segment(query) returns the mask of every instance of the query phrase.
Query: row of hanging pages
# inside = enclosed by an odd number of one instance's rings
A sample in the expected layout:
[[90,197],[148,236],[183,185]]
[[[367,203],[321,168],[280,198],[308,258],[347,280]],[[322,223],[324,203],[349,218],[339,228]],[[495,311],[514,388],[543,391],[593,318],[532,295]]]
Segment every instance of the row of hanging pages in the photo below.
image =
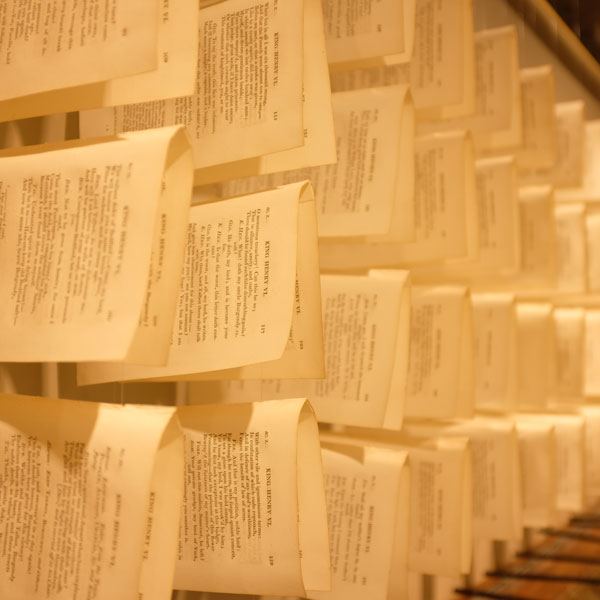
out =
[[4,2],[0,7],[0,296],[0,387],[20,392],[11,378],[16,363],[76,362],[78,383],[104,396],[107,382],[188,381],[183,407],[146,406],[148,387],[137,387],[134,406],[1,394],[0,402],[0,596],[18,600],[45,598],[166,600],[174,589],[316,598],[418,598],[421,573],[451,577],[470,572],[477,541],[519,541],[524,527],[551,527],[600,496],[600,408],[590,403],[600,395],[600,184],[595,167],[600,155],[600,121],[586,121],[583,101],[556,102],[552,67],[521,68],[515,27],[474,31],[470,0],[384,0],[372,2],[300,0],[230,0],[214,3],[179,0],[114,0],[108,4]]
[[249,594],[271,594],[317,598],[410,598],[417,581],[410,573],[456,576],[470,571],[474,541],[519,541],[523,527],[552,527],[567,514],[587,508],[600,494],[599,434],[600,408],[582,406],[568,414],[523,414],[448,422],[414,422],[398,433],[351,427],[342,432],[320,431],[309,403],[302,399],[176,407],[109,404],[3,394],[0,415],[2,502],[3,511],[0,589],[6,597],[17,599],[88,595],[104,598],[170,598],[171,588]]

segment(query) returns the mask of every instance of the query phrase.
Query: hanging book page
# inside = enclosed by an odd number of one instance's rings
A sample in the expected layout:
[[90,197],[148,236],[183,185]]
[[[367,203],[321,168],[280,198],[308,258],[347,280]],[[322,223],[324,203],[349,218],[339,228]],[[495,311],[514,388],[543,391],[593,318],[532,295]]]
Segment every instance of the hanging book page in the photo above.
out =
[[171,594],[178,539],[178,527],[183,499],[183,438],[172,408],[94,403],[1,394],[0,399],[0,443],[4,451],[0,472],[3,483],[0,510],[12,517],[1,524],[3,538],[13,540],[1,554],[0,596],[17,600],[41,600],[48,597],[81,599],[91,597],[103,600],[125,597],[147,600],[169,600]]
[[581,183],[576,187],[562,188],[557,190],[556,197],[557,201],[580,201],[587,202],[600,200],[600,176],[598,172],[597,166],[600,155],[600,120],[585,121],[583,138],[584,142],[583,151]]
[[142,364],[163,364],[167,356],[182,261],[192,179],[192,160],[189,140],[182,127],[171,127],[101,139],[31,147],[21,151],[8,151],[0,155],[0,265],[4,274],[0,288],[0,300],[4,308],[0,320],[0,361],[134,360]]
[[295,169],[331,164],[337,162],[336,139],[334,125],[324,31],[322,4],[321,0],[304,0],[303,69],[303,143],[297,147],[273,153],[264,154],[235,162],[228,162],[196,170],[195,177],[195,185],[204,185],[209,183]]
[[303,182],[260,193],[192,207],[186,240],[185,257],[171,343],[166,366],[148,367],[131,363],[83,363],[78,366],[78,382],[84,385],[101,382],[149,379],[239,378],[284,377],[318,377],[323,375],[323,358],[315,210],[311,185]]
[[[22,119],[28,117],[141,102],[159,100],[192,94],[194,90],[197,66],[198,40],[198,20],[199,14],[196,4],[187,0],[161,0],[157,9],[158,27],[155,55],[156,67],[139,74],[112,76],[107,80],[85,85],[76,85],[28,95],[8,100],[0,100],[0,120]],[[118,60],[113,59],[115,65],[121,64],[123,57],[119,56]],[[145,2],[144,11],[154,2]]]
[[413,418],[438,418],[471,417],[473,412],[474,392],[472,313],[468,289],[460,286],[416,286],[412,289],[411,306],[410,344],[407,384],[406,416]]
[[521,69],[520,76],[522,107],[523,144],[516,152],[516,160],[520,170],[546,169],[551,167],[557,162],[557,119],[555,113],[555,89],[553,71],[551,65]]
[[520,85],[517,32],[513,25],[501,28],[479,31],[475,35],[476,85],[476,102],[474,114],[463,119],[427,120],[419,123],[418,132],[421,135],[435,131],[461,129],[468,129],[472,132],[475,148],[478,153],[497,152],[519,146],[522,142],[521,92]]
[[361,600],[365,594],[374,600],[385,600],[393,593],[395,598],[407,599],[409,506],[409,486],[410,476],[407,451],[392,447],[386,448],[369,445],[349,444],[343,437],[321,434],[324,478],[329,527],[332,573],[332,587],[330,591],[310,594],[309,598],[317,600],[350,599]]
[[358,270],[374,267],[402,267],[454,258],[475,258],[478,250],[478,231],[474,160],[470,136],[465,131],[430,135],[417,139],[415,145],[414,234],[413,239],[401,243],[390,236],[340,240],[320,239],[320,268],[325,271],[343,271]]
[[416,13],[413,55],[409,64],[395,64],[392,59],[384,60],[388,65],[335,72],[331,73],[331,83],[333,91],[339,91],[388,85],[406,84],[410,86],[419,119],[436,119],[462,117],[473,113],[475,106],[475,71],[472,0],[415,0]]
[[556,447],[554,437],[554,425],[548,421],[515,418],[519,443],[523,517],[523,526],[528,527],[544,527],[556,525],[557,520],[557,464]]
[[556,254],[556,287],[558,292],[579,293],[585,293],[587,286],[586,241],[586,230],[585,226],[586,208],[583,203],[555,204],[554,211]]
[[320,237],[341,237],[375,235],[380,236],[390,235],[403,240],[411,239],[413,232],[413,176],[414,122],[412,102],[407,86],[392,86],[332,94],[338,160],[336,164],[225,182],[221,185],[221,194],[226,197],[255,191],[306,179],[313,183],[317,205]]
[[583,169],[585,110],[585,105],[583,101],[578,100],[567,102],[555,103],[554,111],[556,138],[555,144],[556,148],[556,157],[554,162],[549,168],[543,169],[524,170],[519,173],[521,185],[542,185],[550,183],[557,188],[575,188],[582,185]]
[[518,302],[517,307],[517,399],[519,411],[527,410],[542,411],[547,407],[550,397],[554,392],[555,387],[554,340],[553,307],[550,303]]
[[468,438],[473,472],[473,535],[475,539],[500,540],[507,541],[520,539],[522,535],[522,525],[521,490],[518,441],[515,424],[507,419],[477,417],[472,419],[440,423],[422,423],[410,424],[405,428],[406,434],[420,437],[444,437],[455,436]]
[[234,402],[302,396],[310,397],[319,421],[348,425],[362,425],[377,428],[400,429],[403,421],[409,341],[410,281],[408,271],[372,271],[366,276],[321,275],[323,322],[323,341],[325,352],[325,379],[294,381],[223,382],[212,385],[194,384],[190,386],[190,402],[201,403],[212,397],[227,402]]
[[584,345],[585,325],[585,309],[578,307],[555,307],[553,312],[555,345],[556,353],[555,359],[556,367],[556,384],[555,393],[557,402],[571,402],[580,403],[583,395]]
[[184,434],[186,487],[180,524],[175,575],[172,585],[175,589],[200,590],[241,594],[274,594],[305,597],[312,591],[331,589],[326,503],[324,491],[318,426],[310,405],[304,398],[272,402],[222,405],[186,406],[178,408],[178,415]]
[[496,412],[510,412],[516,409],[517,361],[517,320],[515,295],[507,293],[479,292],[471,294],[473,318],[473,329],[475,393],[475,409],[480,410],[490,410]]
[[35,93],[89,83],[94,83],[155,69],[157,65],[157,36],[159,17],[159,0],[116,0],[110,3],[97,3],[94,10],[88,10],[85,4],[70,0],[59,3],[42,3],[28,11],[19,0],[4,0],[0,8],[0,101]]
[[[302,0],[289,0],[283,3],[272,0],[227,0],[200,10],[198,70],[195,93],[190,96],[85,112],[80,115],[81,137],[90,137],[178,123],[186,125],[193,141],[195,167],[199,168],[258,156],[303,145],[303,4]],[[239,50],[246,59],[240,61]]]
[[387,0],[363,5],[359,8],[350,0],[337,0],[323,3],[328,60],[332,71],[382,63],[403,63],[411,60],[415,31],[415,8],[416,0]]

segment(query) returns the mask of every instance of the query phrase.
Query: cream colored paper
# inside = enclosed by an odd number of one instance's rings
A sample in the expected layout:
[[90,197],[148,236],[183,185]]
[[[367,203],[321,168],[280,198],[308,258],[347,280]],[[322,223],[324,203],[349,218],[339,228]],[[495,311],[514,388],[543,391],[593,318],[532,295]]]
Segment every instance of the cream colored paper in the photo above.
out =
[[413,41],[415,29],[415,0],[390,0],[358,6],[350,0],[339,0],[323,2],[328,61],[334,69],[355,68],[365,63],[390,60],[396,63],[403,63],[410,60],[413,52]]
[[3,514],[10,510],[11,518],[2,523],[3,536],[13,540],[1,555],[0,595],[17,600],[33,600],[51,597],[59,600],[93,598],[108,600],[125,596],[149,600],[166,600],[170,597],[177,541],[177,529],[183,497],[183,458],[182,439],[172,408],[124,406],[2,394],[0,398],[0,437],[3,450],[2,477],[4,490],[0,504]]
[[432,283],[438,283],[443,281],[467,283],[481,285],[496,285],[499,277],[514,275],[519,267],[520,253],[520,241],[518,193],[515,162],[513,157],[483,158],[475,161],[476,171],[476,207],[469,203],[466,209],[466,213],[469,250],[467,256],[461,259],[446,259],[436,263],[416,266],[413,272],[416,281]]
[[414,286],[411,295],[411,322],[406,404],[406,416],[413,418],[439,418],[470,417],[473,411],[474,391],[472,314],[468,289],[460,286]]
[[586,121],[584,125],[583,142],[583,151],[581,185],[574,187],[561,189],[557,191],[557,201],[596,201],[600,200],[600,175],[597,168],[598,160],[600,156],[600,120]]
[[556,449],[554,437],[554,425],[548,422],[517,418],[516,422],[519,445],[519,449],[522,490],[523,526],[528,527],[544,527],[556,525],[557,520],[557,464]]
[[[582,184],[583,171],[585,106],[582,100],[558,103],[554,106],[556,137],[556,160],[550,168],[521,171],[519,175],[522,185],[541,185],[551,183],[557,188],[576,188]],[[574,190],[564,190],[568,192]]]
[[350,425],[362,425],[376,428],[399,429],[403,420],[409,338],[408,329],[410,306],[410,280],[407,271],[371,271],[368,276],[349,276],[321,275],[321,282],[326,379],[316,380],[236,382],[216,384],[196,384],[190,386],[190,402],[202,403],[212,395],[221,401],[234,402],[283,398],[298,395],[310,397],[319,421]]
[[322,6],[321,0],[304,0],[303,71],[303,143],[298,147],[270,154],[266,154],[233,163],[226,163],[202,169],[198,169],[195,174],[196,185],[281,171],[318,166],[333,163],[337,161],[336,144],[325,41]]
[[[254,191],[309,178],[314,185],[317,204],[320,237],[338,237],[393,234],[409,240],[413,232],[412,213],[413,196],[411,162],[403,163],[414,147],[412,120],[412,103],[406,86],[397,86],[351,91],[332,95],[332,101],[336,135],[338,160],[336,164],[228,182],[222,184],[222,195],[229,196]],[[394,212],[403,214],[401,223],[396,225],[398,231],[390,232]],[[405,122],[405,112],[409,126]]]
[[53,90],[29,95],[16,99],[0,101],[0,120],[19,119],[39,115],[64,112],[156,100],[192,94],[195,86],[197,58],[198,22],[199,14],[196,5],[188,0],[161,0],[158,15],[158,31],[155,52],[156,68],[139,74],[122,77],[112,77],[106,81]]
[[522,534],[522,516],[518,440],[514,423],[506,419],[478,417],[474,419],[450,422],[445,424],[426,422],[411,424],[405,428],[407,434],[422,437],[439,437],[460,436],[468,438],[472,463],[473,481],[472,501],[473,515],[473,539],[504,540],[519,540]]
[[320,421],[352,425],[359,425],[397,429],[401,427],[404,410],[405,386],[408,357],[409,283],[408,271],[373,272],[367,277],[322,275],[324,339],[326,356],[326,380],[313,382],[309,393]]
[[471,293],[473,319],[474,351],[475,409],[508,412],[515,410],[516,405],[517,363],[517,322],[515,298],[513,294],[494,293]]
[[579,414],[585,419],[585,458],[586,472],[585,476],[586,500],[589,504],[593,503],[600,495],[600,407],[592,405],[578,407]]
[[453,437],[423,441],[420,445],[411,447],[409,453],[412,477],[410,491],[411,520],[409,527],[409,569],[420,573],[451,576],[469,572],[472,552],[472,472],[470,450],[467,438]]
[[585,319],[584,366],[583,392],[586,397],[595,397],[600,396],[600,310],[596,308],[586,310]]
[[589,210],[589,206],[585,218],[586,253],[587,271],[587,290],[591,293],[596,293],[600,292],[600,212],[596,210]]
[[548,303],[532,303],[518,302],[517,307],[517,386],[518,406],[519,410],[543,410],[547,407],[549,398],[554,392],[555,387],[554,340],[552,313],[552,305]]
[[585,293],[587,286],[587,278],[588,270],[586,258],[586,234],[585,223],[586,211],[583,203],[574,203],[572,204],[557,204],[554,208],[554,219],[556,231],[555,237],[556,249],[556,286],[558,291],[572,293]]
[[468,129],[472,132],[474,144],[478,153],[495,152],[520,145],[522,140],[521,93],[520,89],[517,34],[513,26],[480,31],[475,34],[476,105],[473,116],[458,120],[424,121],[419,124],[418,131],[420,135],[442,130],[457,129]]
[[474,38],[472,12],[472,0],[448,0],[444,2],[433,0],[415,0],[416,13],[413,57],[408,65],[397,64],[359,69],[340,73],[333,73],[331,78],[332,90],[338,91],[385,85],[410,84],[419,118],[431,119],[461,117],[472,114],[475,106]]
[[479,225],[479,253],[477,263],[483,269],[500,270],[504,272],[513,272],[518,268],[520,256],[518,194],[514,159],[509,157],[476,160],[477,190]]
[[584,343],[585,327],[585,309],[576,307],[555,307],[553,313],[556,356],[556,388],[555,392],[558,401],[564,401],[577,402],[581,400],[583,393]]
[[520,271],[518,280],[520,284],[538,287],[554,286],[556,279],[556,226],[554,216],[554,197],[552,188],[548,186],[530,186],[519,189],[520,252]]
[[[84,137],[179,123],[187,126],[193,141],[195,166],[199,168],[248,158],[300,146],[303,142],[302,93],[303,79],[303,0],[290,0],[283,3],[272,0],[265,1],[230,0],[202,9],[200,15],[198,74],[195,92],[192,96],[88,112],[81,115],[81,132]],[[252,68],[238,57],[242,48],[244,56],[253,55]]]
[[406,598],[408,517],[408,489],[409,469],[407,452],[403,450],[370,446],[366,443],[363,447],[344,444],[342,440],[324,435],[322,439],[323,468],[328,517],[332,568],[332,591],[309,594],[309,598],[322,599],[362,599],[366,595],[374,600],[385,600],[392,595],[392,580],[399,581],[393,589],[396,598]]
[[557,126],[557,142],[558,152],[557,163],[553,169],[554,185],[558,188],[578,186],[582,183],[584,167],[584,152],[586,139],[585,114],[585,104],[580,100],[558,103],[555,107]]
[[[78,365],[79,384],[138,379],[193,379],[194,375],[211,371],[222,371],[210,377],[258,378],[271,376],[300,377],[320,376],[323,372],[316,245],[316,229],[312,188],[304,182],[261,193],[193,207],[190,213],[184,267],[168,361],[163,368],[114,363]],[[226,374],[222,370],[235,368]]]
[[520,79],[522,103],[522,115],[523,137],[522,146],[516,151],[516,158],[519,169],[523,170],[540,169],[547,169],[556,164],[558,152],[557,145],[557,121],[555,113],[555,89],[553,71],[550,65],[538,66],[520,70]]
[[475,191],[474,162],[470,137],[465,131],[425,136],[416,140],[415,177],[414,240],[404,243],[391,242],[337,241],[321,240],[320,247],[321,270],[354,270],[372,267],[386,267],[407,266],[453,258],[474,258],[477,254],[478,222],[473,216],[477,214]]
[[97,4],[94,10],[87,9],[86,5],[70,0],[60,3],[48,2],[30,7],[30,12],[17,0],[4,0],[0,8],[0,99],[4,100],[39,92],[106,80],[156,69],[156,51],[159,10],[159,0],[131,0]]
[[59,361],[132,359],[148,364],[161,364],[165,359],[171,334],[177,287],[183,256],[183,239],[189,207],[192,172],[190,143],[181,126],[106,138],[95,143],[73,142],[4,153],[0,158],[0,249],[3,283],[0,287],[0,297],[4,310],[1,319],[0,355],[4,361]]
[[408,598],[412,598],[411,572],[435,575],[455,576],[470,571],[472,544],[472,463],[468,438],[463,436],[417,437],[397,432],[361,428],[345,428],[344,434],[339,436],[340,442],[362,447],[366,445],[408,451],[410,470],[409,520],[408,533]]
[[586,472],[585,463],[585,421],[582,416],[571,414],[555,414],[550,413],[541,415],[521,415],[518,420],[522,421],[529,419],[535,421],[550,423],[553,427],[553,443],[555,447],[554,453],[556,460],[556,507],[558,511],[573,512],[581,512],[585,507],[585,476]]
[[309,403],[303,399],[272,402],[226,405],[189,406],[180,408],[178,414],[185,435],[186,479],[174,588],[248,594],[274,594],[304,596],[311,590],[329,589],[330,581],[327,518],[317,422]]

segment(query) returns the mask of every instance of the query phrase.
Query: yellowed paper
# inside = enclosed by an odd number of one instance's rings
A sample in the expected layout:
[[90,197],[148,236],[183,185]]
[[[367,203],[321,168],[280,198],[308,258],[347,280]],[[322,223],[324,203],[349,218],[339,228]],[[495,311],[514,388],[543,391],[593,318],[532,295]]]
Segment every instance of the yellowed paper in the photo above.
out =
[[548,186],[527,186],[519,189],[520,252],[520,262],[519,283],[539,287],[554,286],[556,279],[556,226],[554,216],[554,196],[552,188]]
[[553,393],[555,384],[554,343],[554,336],[552,316],[552,305],[548,303],[534,303],[518,302],[517,307],[517,355],[518,359],[517,374],[517,389],[519,410],[544,410],[548,404],[549,396]]
[[412,476],[410,493],[411,519],[409,529],[409,569],[421,573],[450,576],[468,572],[470,568],[472,548],[472,472],[470,450],[466,437],[432,439],[410,448],[409,455]]
[[557,201],[598,201],[600,198],[600,175],[597,168],[598,158],[600,155],[600,120],[586,121],[584,125],[583,141],[583,151],[581,184],[576,187],[560,189],[557,192]]
[[588,503],[594,502],[600,495],[600,407],[592,405],[578,407],[578,411],[585,420],[585,456],[586,472],[585,477],[586,499]]
[[[557,188],[576,188],[582,184],[583,171],[584,141],[585,106],[583,101],[576,101],[557,103],[554,107],[556,136],[556,159],[553,165],[548,169],[536,169],[528,171],[521,171],[519,175],[522,185],[541,185],[551,183]],[[575,190],[564,190],[567,192]]]
[[106,80],[156,69],[156,51],[159,10],[159,0],[131,0],[97,4],[94,10],[86,10],[86,5],[70,0],[61,3],[48,2],[30,7],[30,12],[17,0],[5,0],[0,7],[1,34],[0,39],[0,99],[4,100],[39,92]]
[[473,314],[475,399],[475,409],[509,412],[516,408],[517,348],[517,323],[515,299],[513,294],[488,292],[486,293],[472,293],[471,297]]
[[600,310],[596,309],[587,309],[585,316],[584,371],[583,392],[586,397],[596,397],[600,395]]
[[477,255],[478,237],[477,208],[475,193],[475,181],[474,162],[470,137],[464,131],[426,136],[416,139],[415,176],[414,240],[404,243],[389,242],[339,241],[321,240],[320,247],[321,269],[326,270],[354,270],[372,267],[388,267],[407,266],[453,258],[473,258]]
[[560,511],[573,512],[581,512],[585,507],[585,462],[584,458],[585,438],[585,421],[582,416],[573,414],[556,414],[548,413],[543,415],[539,414],[521,415],[519,421],[531,420],[539,422],[547,422],[552,425],[554,452],[556,459],[556,509]]
[[583,382],[585,317],[585,309],[577,307],[555,307],[553,312],[556,356],[556,396],[559,401],[579,402],[583,394],[582,381]]
[[514,157],[508,157],[486,158],[475,161],[476,171],[476,208],[469,202],[466,209],[468,252],[466,257],[457,259],[446,259],[435,263],[415,266],[414,271],[415,281],[437,283],[444,281],[476,284],[481,285],[496,285],[500,276],[517,274],[520,258],[520,236],[517,176]]
[[41,146],[5,153],[0,158],[0,251],[3,282],[0,288],[0,298],[5,309],[2,315],[0,355],[6,361],[57,361],[133,359],[150,364],[159,364],[166,359],[183,252],[183,239],[189,207],[192,172],[190,143],[181,126],[102,139],[98,143],[72,142],[54,146]]
[[[87,112],[81,115],[81,137],[87,137],[179,123],[187,126],[193,141],[195,166],[199,168],[253,157],[299,146],[303,143],[302,91],[303,81],[303,0],[290,0],[283,3],[272,0],[264,1],[230,0],[202,9],[200,15],[198,70],[195,94],[179,98]],[[239,59],[239,49],[243,49],[243,56],[253,55],[252,68]]]
[[359,425],[397,430],[401,427],[403,418],[409,341],[408,329],[410,308],[410,280],[407,271],[373,271],[367,276],[347,276],[321,275],[321,281],[326,378],[316,380],[268,381],[213,384],[194,384],[190,386],[190,398],[192,403],[202,403],[212,395],[224,402],[237,402],[283,398],[298,395],[310,397],[319,421],[350,425]]
[[411,318],[406,409],[407,418],[439,418],[470,417],[473,411],[474,389],[471,306],[467,288],[456,286],[414,286],[411,296]]
[[[425,437],[377,429],[345,428],[344,433],[336,436],[340,443],[361,447],[374,445],[381,448],[390,448],[409,451],[410,477],[408,544],[408,564],[409,572],[407,584],[408,598],[412,598],[410,571],[426,574],[454,576],[470,571],[472,544],[472,463],[468,438],[460,436]],[[393,584],[398,586],[404,570],[400,570],[397,578]],[[326,439],[330,441],[332,434],[328,434]]]
[[557,128],[555,112],[555,91],[553,71],[551,66],[545,65],[520,70],[520,78],[522,105],[523,142],[521,148],[517,150],[516,155],[517,164],[521,170],[551,168],[557,162]]
[[460,436],[468,438],[472,463],[473,479],[473,535],[475,539],[502,540],[518,540],[522,534],[522,518],[520,478],[517,435],[514,423],[506,419],[478,417],[474,419],[448,422],[444,424],[427,422],[409,424],[405,429],[407,434],[422,437],[439,437]]
[[178,413],[185,437],[186,484],[174,585],[176,589],[202,590],[246,594],[273,594],[304,596],[311,590],[329,589],[330,582],[326,508],[317,423],[309,403],[300,399],[260,403],[181,407]]
[[[150,367],[115,363],[78,365],[79,384],[136,379],[165,378],[185,379],[195,374],[276,361],[289,351],[293,356],[283,358],[288,372],[280,365],[266,365],[248,373],[249,378],[272,375],[313,377],[322,375],[322,351],[320,336],[319,288],[316,255],[316,231],[312,190],[309,184],[300,183],[261,193],[193,207],[190,212],[183,271],[168,362],[164,367]],[[306,311],[313,318],[293,320],[294,309],[302,311],[306,297]],[[296,276],[299,260],[306,261],[301,282]],[[290,329],[304,322],[306,331],[294,331],[290,340]],[[240,370],[228,375],[244,379],[244,371]],[[302,341],[304,335],[308,337],[306,352]]]
[[557,204],[554,208],[554,219],[556,230],[556,286],[559,291],[573,293],[585,293],[587,286],[587,280],[588,268],[586,262],[586,238],[585,221],[586,213],[584,204],[579,203],[571,204]]
[[112,77],[106,81],[36,93],[15,99],[0,101],[0,120],[19,119],[33,116],[156,100],[192,94],[195,86],[197,58],[198,20],[199,13],[194,3],[187,0],[161,0],[158,15],[158,32],[155,53],[156,69],[135,75]]
[[[408,459],[406,450],[368,446],[360,447],[343,444],[342,440],[323,436],[322,441],[323,468],[329,527],[332,573],[332,591],[309,594],[309,598],[322,599],[361,599],[366,594],[374,600],[386,600],[390,594],[392,574],[400,572],[398,579],[403,579],[406,588],[408,512]],[[404,563],[395,560],[404,555]]]
[[[95,598],[105,600],[126,596],[154,600],[164,600],[170,596],[177,540],[177,528],[183,497],[183,465],[182,436],[176,425],[173,408],[124,406],[2,394],[0,398],[0,439],[3,450],[2,477],[4,490],[0,504],[3,513],[11,512],[11,519],[2,521],[3,537],[13,540],[1,556],[0,595],[17,600]],[[162,567],[151,572],[145,566],[149,559]],[[168,457],[169,472],[162,468],[163,457]]]
[[415,24],[415,0],[384,0],[380,2],[357,5],[350,0],[340,0],[323,2],[328,59],[334,69],[360,66],[362,63],[375,62],[389,56],[395,62],[408,62],[412,54],[412,47]]
[[473,113],[475,105],[474,41],[472,13],[472,0],[448,0],[444,2],[433,0],[415,0],[415,21],[414,50],[410,65],[394,64],[390,60],[388,65],[359,69],[331,74],[332,90],[338,91],[385,85],[409,84],[414,98],[419,118],[431,119],[461,117]]
[[419,124],[418,131],[421,135],[435,131],[467,128],[471,131],[476,150],[480,153],[502,150],[520,145],[522,140],[521,93],[520,87],[517,36],[514,26],[480,31],[475,34],[476,85],[476,104],[473,116],[458,120],[424,121]]
[[592,293],[596,293],[600,291],[600,211],[587,209],[585,220],[586,248],[587,276],[587,290]]
[[556,447],[554,439],[554,426],[551,422],[537,421],[517,418],[516,423],[519,442],[519,451],[522,489],[523,525],[527,527],[546,527],[555,525],[557,521],[557,466]]
[[[332,95],[333,110],[336,134],[338,160],[336,164],[223,183],[222,192],[224,196],[237,195],[309,178],[314,185],[317,204],[320,237],[340,237],[390,234],[394,210],[405,215],[394,234],[405,239],[412,235],[412,173],[408,172],[408,184],[405,188],[403,177],[408,166],[402,162],[413,149],[412,105],[406,86],[351,91]],[[403,129],[406,112],[409,127]]]
[[298,147],[271,154],[266,154],[233,163],[226,163],[202,169],[198,169],[195,174],[196,185],[245,177],[274,172],[311,167],[334,163],[337,159],[336,144],[325,41],[322,6],[321,0],[304,0],[303,113],[303,143]]

